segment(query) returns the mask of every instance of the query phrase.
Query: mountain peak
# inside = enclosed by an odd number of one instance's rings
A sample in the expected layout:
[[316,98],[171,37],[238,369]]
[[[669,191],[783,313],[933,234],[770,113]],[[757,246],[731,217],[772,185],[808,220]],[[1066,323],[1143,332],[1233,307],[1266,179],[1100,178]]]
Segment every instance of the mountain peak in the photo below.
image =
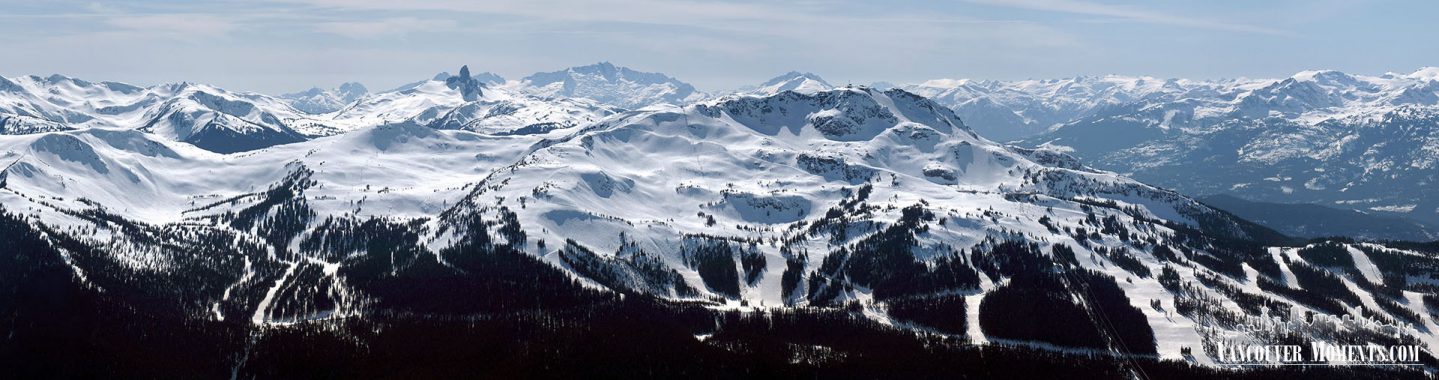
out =
[[602,71],[611,72],[617,71],[620,69],[629,69],[624,67],[619,67],[607,61],[602,61],[597,63],[589,65],[576,67],[572,68],[573,70],[584,69],[590,69]]
[[478,99],[482,94],[483,83],[471,77],[470,72],[467,65],[464,65],[460,68],[459,75],[450,77],[445,79],[446,86],[460,91],[462,98],[466,101],[473,101]]
[[363,84],[356,82],[347,82],[341,84],[337,89],[343,93],[356,93],[363,94],[368,92],[367,88]]
[[705,97],[691,85],[662,73],[643,72],[605,62],[590,65],[567,68],[559,71],[535,73],[520,80],[532,94],[548,97],[568,97],[587,98],[610,105],[632,109],[660,103],[682,104],[691,102]]
[[[557,74],[562,73],[574,75],[597,75],[609,81],[628,80],[643,83],[657,83],[677,81],[670,76],[660,73],[638,71],[624,66],[619,66],[607,61],[603,61],[588,65],[571,67],[564,70],[542,74]],[[556,79],[538,73],[525,79],[535,78],[540,79]]]
[[320,94],[326,91],[318,86],[313,86],[308,89],[292,93],[284,94],[280,95],[283,97],[296,96],[312,96]]
[[805,72],[791,71],[773,78],[761,84],[754,92],[762,94],[773,94],[787,91],[806,92],[810,93],[832,89],[835,87],[827,82],[816,74]]
[[[470,73],[469,77],[483,84],[489,85],[502,84],[507,80],[501,76],[494,73],[484,71],[476,73]],[[447,71],[441,71],[433,76],[430,80],[435,81],[445,81],[450,78],[456,76],[464,76],[462,71],[460,75],[452,74]],[[424,82],[423,81],[404,85],[399,88],[407,88]],[[467,64],[461,69],[468,69]]]
[[762,84],[762,86],[766,86],[794,80],[810,80],[827,84],[829,84],[819,76],[815,74],[807,72],[790,71],[775,77]]
[[866,141],[889,132],[909,129],[916,123],[944,134],[960,132],[969,135],[970,131],[951,110],[926,98],[900,89],[878,90],[864,86],[847,86],[813,91],[785,91],[744,96],[727,96],[714,100],[702,102],[695,106],[699,113],[711,117],[719,117],[720,112],[727,113],[728,117],[767,135],[774,135],[785,129],[797,135],[805,134],[802,130],[811,128],[825,139],[835,141]]
[[317,86],[300,92],[282,94],[278,98],[287,101],[292,108],[310,114],[322,114],[336,111],[368,94],[367,88],[358,82],[346,82],[333,89],[323,89]]
[[1295,74],[1290,78],[1303,82],[1320,82],[1343,83],[1348,83],[1353,82],[1355,78],[1345,73],[1334,70],[1306,70]]
[[69,81],[74,82],[81,85],[89,85],[90,83],[86,81],[58,74],[53,74],[49,76],[44,78],[43,81],[49,83],[57,83]]
[[1439,67],[1428,66],[1430,67],[1423,67],[1408,75],[1408,77],[1415,79],[1432,81],[1439,80]]

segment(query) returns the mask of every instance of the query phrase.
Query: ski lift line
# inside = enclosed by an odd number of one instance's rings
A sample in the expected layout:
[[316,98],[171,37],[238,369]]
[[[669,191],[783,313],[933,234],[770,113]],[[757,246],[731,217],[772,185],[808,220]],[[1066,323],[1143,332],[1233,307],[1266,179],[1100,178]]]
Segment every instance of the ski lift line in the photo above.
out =
[[0,172],[8,172],[9,169],[17,164],[26,157],[28,156],[28,152],[24,153],[22,153],[21,156],[16,159],[9,164],[2,170],[0,170]]
[[1118,335],[1118,330],[1113,324],[1101,307],[1094,306],[1090,304],[1094,297],[1090,291],[1087,283],[1076,281],[1074,277],[1067,271],[1061,271],[1062,275],[1082,291],[1087,298],[1083,299],[1087,307],[1092,306],[1086,310],[1092,310],[1091,313],[1097,314],[1105,326],[1099,326],[1097,321],[1091,320],[1095,327],[1103,330],[1107,327],[1106,339],[1111,341],[1110,348],[1125,350],[1117,353],[1119,357],[1135,369],[1137,375],[1147,380],[1152,378],[1128,355],[1132,352]]

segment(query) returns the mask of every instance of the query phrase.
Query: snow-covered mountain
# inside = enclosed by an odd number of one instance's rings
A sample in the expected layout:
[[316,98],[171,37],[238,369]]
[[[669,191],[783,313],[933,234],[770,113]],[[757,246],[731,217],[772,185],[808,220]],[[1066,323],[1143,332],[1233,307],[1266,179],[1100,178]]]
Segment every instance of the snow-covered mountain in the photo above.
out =
[[594,100],[604,104],[627,109],[635,109],[656,104],[670,104],[681,105],[701,99],[706,96],[691,85],[661,73],[642,72],[604,62],[591,65],[575,67],[553,72],[536,73],[521,79],[520,83],[527,92],[544,97],[585,98]]
[[[1306,339],[1436,345],[1435,319],[1423,300],[1432,290],[1406,279],[1433,276],[1430,256],[1413,248],[1354,243],[1307,247],[1174,192],[1087,167],[1056,150],[1007,147],[982,137],[945,106],[907,91],[849,87],[822,91],[726,96],[686,105],[618,112],[584,99],[540,99],[457,75],[365,97],[324,119],[351,131],[242,154],[218,154],[144,130],[83,129],[0,137],[6,169],[0,173],[0,231],[50,267],[5,265],[6,278],[26,278],[46,267],[60,279],[23,286],[55,286],[49,291],[104,292],[104,299],[198,326],[224,326],[237,337],[252,331],[270,339],[328,339],[368,342],[379,332],[457,322],[471,327],[497,320],[561,330],[614,314],[664,336],[640,335],[651,346],[696,345],[688,356],[745,342],[746,315],[768,319],[766,336],[830,329],[945,337],[925,343],[928,350],[966,352],[968,344],[1107,353],[1213,364],[1215,341],[1273,343],[1282,338],[1246,329],[1240,321],[1250,317],[1358,314],[1362,318],[1297,328]],[[241,374],[260,373],[286,344],[249,343],[215,350]],[[784,362],[818,355],[801,343],[784,343]],[[387,344],[358,344],[365,350],[389,350]],[[596,343],[626,338],[612,330]]]
[[461,68],[460,75],[440,74],[433,79],[409,84],[391,91],[369,93],[359,84],[346,84],[335,90],[314,90],[277,97],[251,93],[234,93],[213,86],[189,83],[164,84],[145,88],[110,82],[95,83],[56,75],[45,78],[30,76],[0,81],[0,128],[6,135],[95,128],[143,131],[219,153],[249,151],[391,123],[412,123],[443,129],[468,129],[492,133],[539,134],[596,120],[619,110],[587,99],[539,98],[516,86],[504,87],[503,79],[490,73],[470,74],[467,66]]
[[137,87],[111,82],[93,83],[57,75],[44,78],[29,76],[10,79],[0,77],[0,124],[5,134],[18,134],[72,129],[72,124],[85,125],[101,124],[94,117],[82,111],[87,108],[101,108],[118,106],[113,98],[128,98],[140,95],[144,90]]
[[1023,138],[1022,146],[1047,145],[1070,153],[1090,164],[1190,194],[1234,194],[1248,199],[1289,203],[1318,203],[1368,212],[1395,214],[1432,222],[1439,219],[1439,200],[1423,189],[1436,180],[1433,168],[1439,154],[1439,69],[1427,68],[1412,73],[1375,76],[1351,75],[1335,71],[1305,71],[1284,79],[1199,81],[1116,76],[1008,82],[956,80],[939,80],[905,87],[946,104],[983,134],[1004,139]]
[[[499,75],[491,72],[481,72],[477,73],[471,73],[470,76],[476,81],[485,86],[499,86],[507,83],[506,79]],[[456,75],[445,72],[440,72],[432,80],[444,80]],[[461,71],[468,71],[468,65],[461,66]],[[458,75],[462,75],[465,73],[461,73]],[[406,86],[412,86],[412,84]]]
[[304,91],[280,95],[279,98],[287,100],[291,106],[300,111],[312,114],[322,114],[337,111],[368,93],[368,89],[358,82],[347,82],[334,89],[322,89],[314,87]]
[[1154,98],[1188,98],[1200,93],[1204,97],[1222,96],[1218,88],[1228,86],[1241,86],[1248,82],[1238,81],[1202,82],[1183,80],[1167,80],[1147,77],[1103,76],[1099,77],[1080,77],[1052,80],[1001,81],[960,79],[939,79],[900,87],[907,90],[933,99],[952,108],[979,131],[1000,141],[1007,141],[1036,134],[1056,126],[1103,111],[1111,107]]
[[431,80],[413,83],[391,91],[367,95],[340,110],[324,116],[328,122],[353,128],[400,123],[407,123],[439,129],[461,129],[496,134],[544,134],[553,130],[569,128],[592,122],[621,110],[583,98],[543,98],[527,93],[524,88],[495,82],[489,73],[471,76],[467,66],[460,69],[458,76],[442,73]]
[[829,90],[835,87],[817,75],[810,73],[803,73],[795,71],[791,71],[764,82],[757,86],[750,88],[742,89],[742,92],[761,95],[771,95],[786,91],[793,91],[807,93],[812,93]]
[[27,76],[6,80],[0,92],[0,119],[4,120],[5,132],[13,134],[73,129],[100,128],[141,130],[219,152],[234,152],[299,141],[314,136],[332,134],[338,131],[322,122],[292,108],[283,100],[259,94],[231,92],[211,86],[191,83],[174,83],[145,88],[110,82],[97,83],[56,75],[48,77]]

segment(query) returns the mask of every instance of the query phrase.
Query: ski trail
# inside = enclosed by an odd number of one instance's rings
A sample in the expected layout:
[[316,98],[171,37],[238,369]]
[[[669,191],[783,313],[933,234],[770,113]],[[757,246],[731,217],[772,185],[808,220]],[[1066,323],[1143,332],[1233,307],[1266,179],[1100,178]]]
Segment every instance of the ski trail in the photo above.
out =
[[276,293],[285,283],[298,267],[298,263],[292,262],[289,266],[284,275],[279,279],[275,283],[267,292],[265,296],[258,305],[255,313],[252,317],[252,323],[258,325],[263,324],[266,320],[268,309]]
[[1346,249],[1352,257],[1356,267],[1366,280],[1374,284],[1383,284],[1383,280],[1378,267],[1371,261],[1366,253],[1352,246],[1346,245]]
[[988,276],[981,274],[979,277],[981,281],[979,291],[974,294],[965,297],[966,315],[966,324],[967,328],[966,335],[970,342],[976,345],[981,345],[988,344],[989,341],[983,332],[979,322],[980,308],[981,301],[987,293],[1000,285],[991,282]]

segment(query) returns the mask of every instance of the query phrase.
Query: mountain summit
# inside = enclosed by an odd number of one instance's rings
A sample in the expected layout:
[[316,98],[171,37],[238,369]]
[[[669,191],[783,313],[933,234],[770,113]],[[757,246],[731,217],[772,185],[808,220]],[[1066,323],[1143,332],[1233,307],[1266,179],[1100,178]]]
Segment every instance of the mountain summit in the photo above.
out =
[[466,64],[459,69],[459,74],[445,79],[446,86],[460,92],[462,98],[466,101],[474,101],[483,95],[482,89],[484,85],[478,79],[471,77],[470,72]]
[[287,100],[292,107],[303,112],[311,114],[322,114],[336,111],[368,94],[368,89],[362,84],[355,82],[346,82],[336,88],[327,90],[316,87],[304,91],[280,95],[279,98]]
[[793,91],[811,93],[828,90],[835,87],[815,74],[792,71],[773,78],[761,84],[748,92],[767,95],[787,91]]
[[529,87],[529,92],[542,96],[587,98],[618,107],[633,109],[659,103],[685,104],[705,97],[691,85],[664,74],[637,71],[626,67],[616,66],[608,62],[601,62],[593,65],[575,67],[553,72],[536,73],[522,79],[521,83]]

